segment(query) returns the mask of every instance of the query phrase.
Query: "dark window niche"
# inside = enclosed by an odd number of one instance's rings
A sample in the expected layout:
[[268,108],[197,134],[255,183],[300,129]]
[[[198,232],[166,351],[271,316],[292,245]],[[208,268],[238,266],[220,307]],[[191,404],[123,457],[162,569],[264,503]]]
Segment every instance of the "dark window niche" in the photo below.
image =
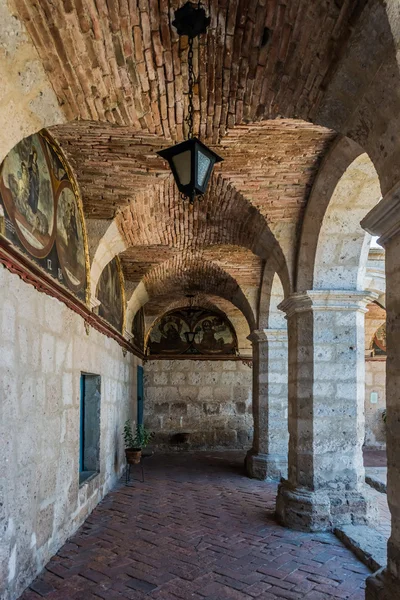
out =
[[82,373],[80,384],[80,445],[79,468],[79,483],[82,484],[92,478],[100,472],[100,416],[101,394],[101,377],[97,375]]

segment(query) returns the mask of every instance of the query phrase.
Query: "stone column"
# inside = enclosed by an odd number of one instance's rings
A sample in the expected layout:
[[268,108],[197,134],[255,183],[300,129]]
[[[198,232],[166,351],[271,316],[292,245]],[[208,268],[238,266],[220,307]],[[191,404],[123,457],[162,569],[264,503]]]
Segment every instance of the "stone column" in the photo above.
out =
[[387,415],[386,425],[388,470],[387,491],[388,502],[391,515],[392,529],[388,544],[388,558],[387,567],[367,579],[366,600],[392,600],[400,598],[400,442],[400,289],[400,185],[386,196],[367,216],[362,223],[363,227],[372,234],[380,235],[379,243],[385,247],[387,332],[386,393]]
[[280,330],[266,329],[252,332],[249,337],[253,345],[253,407],[254,429],[253,447],[248,454],[246,460],[247,471],[250,476],[259,479],[278,480],[287,474],[288,434],[287,412],[288,408],[288,386],[287,330]]
[[289,527],[305,531],[318,531],[329,530],[338,525],[349,523],[366,523],[373,514],[373,505],[366,487],[362,451],[364,436],[364,398],[365,372],[364,349],[364,317],[366,306],[373,298],[363,292],[315,290],[292,295],[278,307],[287,313],[289,341],[289,454],[288,479],[282,481],[278,489],[277,514],[280,521]]

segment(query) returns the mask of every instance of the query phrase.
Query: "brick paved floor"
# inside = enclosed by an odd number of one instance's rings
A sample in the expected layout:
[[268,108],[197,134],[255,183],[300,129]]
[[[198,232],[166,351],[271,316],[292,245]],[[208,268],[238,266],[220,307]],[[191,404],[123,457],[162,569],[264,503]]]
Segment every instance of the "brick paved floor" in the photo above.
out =
[[387,467],[387,455],[385,450],[363,449],[364,461],[364,465],[367,467]]
[[273,517],[276,486],[245,478],[242,467],[243,456],[236,453],[199,454],[155,456],[147,461],[145,483],[133,482],[127,487],[122,482],[95,510],[82,527],[52,559],[42,573],[22,596],[20,600],[38,600],[42,595],[48,600],[125,600],[253,600],[299,600],[364,600],[364,583],[369,571],[332,534],[307,534],[291,531],[276,524]]

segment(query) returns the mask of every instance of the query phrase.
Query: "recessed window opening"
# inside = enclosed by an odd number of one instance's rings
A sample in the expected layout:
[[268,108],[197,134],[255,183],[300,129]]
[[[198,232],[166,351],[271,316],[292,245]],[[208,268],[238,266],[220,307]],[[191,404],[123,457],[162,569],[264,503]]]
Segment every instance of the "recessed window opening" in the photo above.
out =
[[101,391],[101,377],[97,375],[82,373],[80,383],[80,444],[79,467],[79,483],[82,483],[100,471],[100,413]]

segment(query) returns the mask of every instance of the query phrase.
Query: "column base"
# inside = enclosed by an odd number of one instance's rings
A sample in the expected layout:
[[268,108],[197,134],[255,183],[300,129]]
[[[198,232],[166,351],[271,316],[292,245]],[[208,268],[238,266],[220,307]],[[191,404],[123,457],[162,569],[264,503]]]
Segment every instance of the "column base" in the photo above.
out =
[[287,456],[276,454],[263,454],[255,453],[251,449],[247,454],[245,461],[246,470],[249,477],[261,480],[276,481],[280,481],[281,477],[286,477],[288,466]]
[[280,523],[295,530],[311,532],[326,531],[332,530],[336,527],[351,524],[367,525],[373,523],[377,520],[377,508],[372,497],[367,489],[357,492],[339,491],[335,492],[319,491],[311,491],[304,489],[297,489],[292,487],[287,480],[283,480],[278,488],[276,507],[277,518]]
[[395,578],[385,569],[378,570],[378,572],[367,578],[366,585],[366,591],[365,600],[392,600],[400,598],[400,580]]

